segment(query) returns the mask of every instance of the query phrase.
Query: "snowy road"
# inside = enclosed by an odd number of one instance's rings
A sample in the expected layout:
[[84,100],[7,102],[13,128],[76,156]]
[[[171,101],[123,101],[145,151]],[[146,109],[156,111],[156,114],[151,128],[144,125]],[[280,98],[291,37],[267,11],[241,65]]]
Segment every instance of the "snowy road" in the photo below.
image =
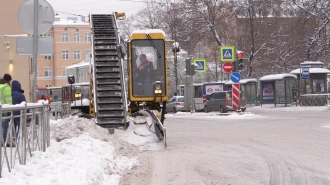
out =
[[140,159],[140,165],[131,170],[130,176],[126,176],[120,184],[137,184],[143,183],[162,185],[205,184],[209,185],[214,184],[249,185],[263,184],[280,185],[330,184],[330,113],[325,111],[289,111],[285,110],[272,112],[255,109],[250,116],[199,116],[179,114],[167,116],[165,126],[167,127],[168,141],[168,149],[157,151],[143,151],[140,156],[154,156],[152,160],[144,161]]

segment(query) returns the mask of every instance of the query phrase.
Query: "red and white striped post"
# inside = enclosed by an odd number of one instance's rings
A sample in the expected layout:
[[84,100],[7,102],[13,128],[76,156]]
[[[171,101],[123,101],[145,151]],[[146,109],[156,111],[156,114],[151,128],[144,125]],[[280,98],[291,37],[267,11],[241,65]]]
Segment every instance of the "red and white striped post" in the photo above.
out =
[[240,85],[239,83],[236,83],[232,84],[232,109],[234,110],[238,110],[240,107]]

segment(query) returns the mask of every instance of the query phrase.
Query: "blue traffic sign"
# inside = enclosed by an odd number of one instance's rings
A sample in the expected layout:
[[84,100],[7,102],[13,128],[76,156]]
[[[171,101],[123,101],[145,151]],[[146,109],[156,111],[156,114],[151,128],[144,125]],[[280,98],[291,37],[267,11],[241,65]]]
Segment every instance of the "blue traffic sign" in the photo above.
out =
[[301,78],[307,79],[310,78],[309,67],[310,66],[302,66],[301,71],[302,71],[301,74]]
[[235,59],[234,51],[234,47],[232,46],[222,46],[220,49],[220,60],[223,62],[233,62]]
[[197,64],[196,70],[200,72],[206,72],[206,60],[204,59],[194,59],[194,63]]
[[231,81],[235,83],[238,83],[240,81],[241,77],[240,73],[238,72],[233,72],[231,76]]

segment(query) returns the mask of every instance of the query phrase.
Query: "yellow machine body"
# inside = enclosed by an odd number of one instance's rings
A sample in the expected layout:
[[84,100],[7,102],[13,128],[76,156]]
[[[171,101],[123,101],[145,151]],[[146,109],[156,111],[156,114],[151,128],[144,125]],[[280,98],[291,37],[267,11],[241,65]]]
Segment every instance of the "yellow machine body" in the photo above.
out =
[[[128,73],[129,77],[128,82],[128,98],[130,102],[152,102],[156,103],[166,102],[168,99],[168,76],[167,72],[168,64],[166,56],[167,52],[166,45],[166,38],[165,34],[162,30],[158,29],[152,29],[148,30],[138,30],[133,32],[130,37],[129,41],[127,45],[128,57]],[[149,70],[140,70],[143,66],[150,64],[150,62],[152,67],[149,66]],[[141,58],[141,55],[145,55],[148,62],[145,65]]]

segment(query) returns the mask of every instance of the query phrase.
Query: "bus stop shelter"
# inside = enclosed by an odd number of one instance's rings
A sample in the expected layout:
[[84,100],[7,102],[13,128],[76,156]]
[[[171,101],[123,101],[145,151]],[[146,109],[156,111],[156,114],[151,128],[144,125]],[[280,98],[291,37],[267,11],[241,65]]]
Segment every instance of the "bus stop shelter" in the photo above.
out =
[[294,86],[296,86],[297,77],[293,74],[286,73],[284,74],[276,74],[268,75],[264,76],[259,79],[260,83],[260,103],[262,107],[262,104],[274,104],[275,106],[278,104],[284,104],[286,107],[288,104],[292,104],[295,100]]
[[328,88],[328,79],[327,77],[329,73],[330,75],[330,70],[323,68],[323,62],[315,61],[306,61],[302,63],[301,62],[301,66],[307,66],[309,67],[308,74],[309,72],[308,78],[302,78],[302,69],[300,68],[294,70],[289,73],[296,75],[298,79],[298,85],[297,89],[298,89],[299,104],[302,106],[323,106],[327,104]]
[[[247,105],[253,106],[251,105],[256,105],[257,101],[257,86],[258,80],[256,79],[242,79],[241,81],[240,79],[241,90],[244,94],[245,98],[246,96],[246,101]],[[227,90],[231,90],[233,82],[230,80],[229,82],[228,80],[225,84]]]

